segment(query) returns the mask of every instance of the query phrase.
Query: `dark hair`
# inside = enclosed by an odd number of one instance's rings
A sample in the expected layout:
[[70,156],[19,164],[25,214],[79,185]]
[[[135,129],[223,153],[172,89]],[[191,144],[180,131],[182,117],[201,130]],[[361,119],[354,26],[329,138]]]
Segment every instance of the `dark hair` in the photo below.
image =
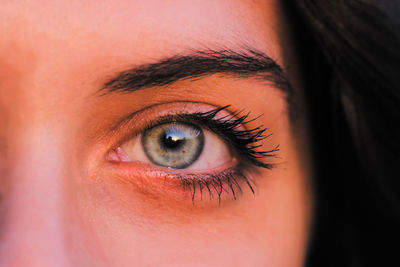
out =
[[315,172],[313,182],[315,206],[314,211],[314,219],[306,266],[328,267],[333,266],[400,266],[400,90],[400,0],[286,0],[285,6],[294,25],[305,78],[305,95],[311,132],[311,139]]

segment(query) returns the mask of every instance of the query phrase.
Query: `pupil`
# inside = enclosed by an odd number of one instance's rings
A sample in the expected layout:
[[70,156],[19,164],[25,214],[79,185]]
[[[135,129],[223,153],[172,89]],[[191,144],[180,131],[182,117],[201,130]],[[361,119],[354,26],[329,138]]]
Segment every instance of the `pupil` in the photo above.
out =
[[185,144],[185,139],[184,137],[180,137],[165,133],[164,134],[161,139],[161,142],[166,149],[176,150],[183,146],[184,142]]

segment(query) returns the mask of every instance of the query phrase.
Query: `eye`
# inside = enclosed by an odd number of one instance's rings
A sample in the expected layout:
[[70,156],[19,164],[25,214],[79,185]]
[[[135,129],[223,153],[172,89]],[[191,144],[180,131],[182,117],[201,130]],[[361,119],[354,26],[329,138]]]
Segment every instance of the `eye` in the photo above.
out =
[[248,119],[248,114],[239,116],[241,113],[227,112],[228,106],[217,108],[199,104],[177,103],[170,103],[157,105],[136,113],[126,121],[122,122],[117,130],[128,133],[107,154],[106,159],[114,171],[131,180],[138,180],[141,190],[145,188],[142,183],[147,183],[150,191],[156,188],[171,188],[162,194],[173,194],[179,191],[175,186],[181,184],[181,190],[182,194],[190,193],[193,202],[196,197],[201,201],[203,192],[207,192],[212,199],[216,194],[219,201],[223,193],[231,194],[235,200],[237,192],[242,193],[241,185],[247,185],[254,195],[251,176],[257,167],[270,169],[274,167],[273,160],[264,160],[275,158],[280,146],[273,146],[271,150],[261,150],[261,142],[270,135],[265,135],[266,128],[261,125],[249,128],[249,123],[254,124],[255,119]]
[[208,170],[224,166],[231,162],[233,165],[233,158],[225,142],[215,134],[197,125],[183,122],[172,122],[170,123],[163,123],[147,129],[137,136],[122,145],[119,150],[120,156],[126,162],[141,162],[154,164],[165,168],[176,169],[182,169],[194,171]]

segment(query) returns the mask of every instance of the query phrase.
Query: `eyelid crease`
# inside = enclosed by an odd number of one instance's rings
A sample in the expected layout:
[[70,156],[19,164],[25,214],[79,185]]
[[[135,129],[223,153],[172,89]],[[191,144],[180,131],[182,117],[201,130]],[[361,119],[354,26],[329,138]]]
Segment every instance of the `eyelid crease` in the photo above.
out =
[[141,114],[142,113],[150,112],[154,109],[157,109],[158,107],[165,106],[173,105],[174,106],[178,105],[182,105],[181,111],[183,111],[187,106],[202,105],[213,107],[215,108],[215,106],[201,102],[185,101],[172,101],[170,102],[156,103],[148,106],[140,110],[136,111],[133,112],[122,118],[110,128],[109,132],[114,133],[118,133],[120,128],[122,128],[125,126],[137,116]]

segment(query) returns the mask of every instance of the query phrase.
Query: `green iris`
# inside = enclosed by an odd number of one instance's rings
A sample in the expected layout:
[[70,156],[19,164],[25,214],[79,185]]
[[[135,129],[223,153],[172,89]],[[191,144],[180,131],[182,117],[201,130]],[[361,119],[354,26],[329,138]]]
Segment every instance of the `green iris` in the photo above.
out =
[[145,153],[150,160],[155,164],[164,167],[178,169],[182,169],[187,167],[194,163],[199,158],[204,146],[204,134],[201,128],[194,125],[174,122],[175,123],[166,123],[158,125],[147,130],[143,133],[141,142]]

